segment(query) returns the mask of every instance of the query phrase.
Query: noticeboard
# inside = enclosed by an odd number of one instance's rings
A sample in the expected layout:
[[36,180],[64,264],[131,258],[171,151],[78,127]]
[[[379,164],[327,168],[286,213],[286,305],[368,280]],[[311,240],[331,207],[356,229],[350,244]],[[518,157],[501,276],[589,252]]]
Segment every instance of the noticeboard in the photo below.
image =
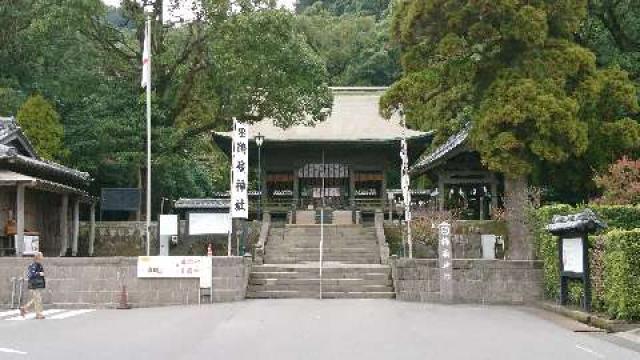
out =
[[584,273],[583,254],[583,249],[582,238],[578,237],[573,238],[562,238],[562,254],[563,272]]
[[138,211],[140,208],[142,191],[138,188],[102,188],[101,193],[101,210],[106,211]]
[[188,218],[188,229],[189,235],[211,235],[218,234],[220,235],[229,233],[231,228],[231,217],[229,213],[189,213]]
[[171,236],[178,235],[178,215],[160,215],[159,218],[160,236]]
[[212,283],[212,261],[211,257],[197,256],[139,256],[137,264],[137,278],[200,278],[200,288],[210,288]]

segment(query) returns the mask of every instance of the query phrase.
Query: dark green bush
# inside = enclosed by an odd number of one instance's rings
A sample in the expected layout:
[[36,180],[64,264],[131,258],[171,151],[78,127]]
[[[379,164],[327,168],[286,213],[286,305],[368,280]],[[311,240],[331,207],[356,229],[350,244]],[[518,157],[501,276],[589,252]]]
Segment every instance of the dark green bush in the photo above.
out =
[[606,309],[610,316],[621,319],[640,319],[640,229],[626,231],[624,230],[615,230],[608,233],[605,243],[604,268],[604,300]]
[[615,228],[629,230],[640,228],[640,206],[622,205],[590,205],[589,207],[600,217],[605,221],[610,228]]

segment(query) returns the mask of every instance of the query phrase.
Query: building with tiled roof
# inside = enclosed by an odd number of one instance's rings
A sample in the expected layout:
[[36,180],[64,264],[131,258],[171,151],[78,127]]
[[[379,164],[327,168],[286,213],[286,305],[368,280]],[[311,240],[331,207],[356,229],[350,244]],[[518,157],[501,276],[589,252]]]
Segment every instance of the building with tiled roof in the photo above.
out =
[[[91,218],[95,220],[94,211],[94,200],[86,191],[91,181],[89,174],[51,161],[40,158],[33,146],[13,117],[0,117],[0,224],[3,230],[0,236],[0,255],[28,255],[37,249],[48,256],[67,255],[77,255],[79,247],[79,218],[81,209],[88,207],[91,211]],[[88,240],[88,252],[92,254],[93,236],[92,231]]]

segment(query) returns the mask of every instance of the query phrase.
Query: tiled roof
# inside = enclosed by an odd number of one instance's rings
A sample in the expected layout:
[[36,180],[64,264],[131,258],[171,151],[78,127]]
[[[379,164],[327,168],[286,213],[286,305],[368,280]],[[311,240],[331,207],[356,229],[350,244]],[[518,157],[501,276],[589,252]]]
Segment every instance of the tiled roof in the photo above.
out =
[[9,145],[14,142],[17,141],[20,146],[22,147],[25,154],[37,158],[39,158],[33,146],[29,140],[25,135],[20,127],[17,123],[15,117],[0,117],[0,144],[5,145]]
[[14,147],[0,144],[0,161],[6,161],[20,165],[24,167],[41,171],[52,174],[54,176],[58,176],[69,177],[76,181],[86,183],[91,180],[89,173],[79,171],[50,161],[28,157],[20,154],[18,152]]
[[414,164],[410,170],[411,173],[428,170],[438,163],[440,160],[444,159],[456,149],[464,145],[468,139],[471,128],[470,124],[467,124],[463,130],[452,136],[443,144],[430,153],[420,159]]
[[[398,141],[403,137],[403,129],[408,139],[415,138],[429,137],[432,133],[405,129],[399,124],[399,119],[395,118],[388,120],[382,117],[379,112],[379,98],[387,88],[362,88],[332,88],[334,95],[334,102],[331,114],[327,119],[312,126],[298,125],[285,129],[280,128],[274,125],[271,119],[262,120],[250,126],[249,131],[252,138],[260,133],[269,142],[306,142],[310,141],[325,142],[375,142]],[[216,136],[231,137],[231,132],[218,132]]]
[[174,203],[174,208],[179,209],[225,209],[229,208],[230,200],[228,199],[217,198],[199,199],[195,199],[181,198]]

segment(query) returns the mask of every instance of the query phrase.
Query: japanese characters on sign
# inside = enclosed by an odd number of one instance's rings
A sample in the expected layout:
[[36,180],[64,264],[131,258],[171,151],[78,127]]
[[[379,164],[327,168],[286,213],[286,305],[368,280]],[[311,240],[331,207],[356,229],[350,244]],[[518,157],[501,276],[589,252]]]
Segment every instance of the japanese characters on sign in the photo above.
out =
[[207,257],[187,256],[143,256],[138,257],[137,268],[137,278],[199,278],[201,288],[210,288],[212,280],[212,264],[211,259]]
[[401,174],[401,187],[403,195],[403,200],[405,208],[405,220],[411,221],[411,198],[410,183],[410,179],[408,171],[408,151],[407,144],[406,140],[402,139],[401,142],[401,147],[400,156],[402,161]]
[[248,165],[249,137],[248,125],[235,121],[234,119],[234,126],[232,147],[231,192],[231,214],[232,218],[239,218],[248,219],[248,173],[249,169]]

